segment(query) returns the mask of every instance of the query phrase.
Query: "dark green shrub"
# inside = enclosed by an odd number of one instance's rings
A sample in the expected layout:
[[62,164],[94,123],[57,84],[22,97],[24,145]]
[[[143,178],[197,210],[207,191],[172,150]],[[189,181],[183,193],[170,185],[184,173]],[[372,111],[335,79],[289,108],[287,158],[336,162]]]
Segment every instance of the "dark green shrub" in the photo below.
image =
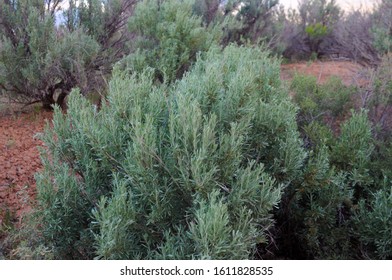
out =
[[291,83],[291,89],[294,93],[294,102],[297,103],[300,108],[299,119],[301,125],[305,125],[317,120],[320,121],[329,120],[329,124],[334,121],[339,117],[341,117],[348,113],[351,103],[351,98],[355,89],[354,87],[344,85],[340,79],[336,77],[332,77],[324,84],[318,84],[316,78],[312,76],[296,75]]
[[370,119],[374,124],[378,138],[386,140],[391,135],[392,127],[392,120],[389,116],[392,109],[392,57],[391,53],[386,55],[382,56],[381,61],[377,69],[370,72],[370,85],[366,89],[365,103],[364,105],[369,111]]
[[360,174],[365,177],[369,177],[367,175],[373,149],[373,137],[371,131],[371,125],[368,119],[367,112],[364,111],[358,114],[352,111],[352,117],[346,122],[341,125],[341,134],[332,148],[332,158],[334,163],[339,169],[359,175]]
[[332,41],[334,44],[340,44],[333,37],[338,22],[342,15],[342,9],[337,5],[336,0],[303,0],[299,2],[297,10],[291,9],[288,14],[285,29],[285,35],[282,37],[286,40],[287,47],[284,53],[286,56],[300,58],[308,57],[311,55],[316,54],[317,58],[327,53]]
[[310,48],[311,53],[312,51],[312,56],[314,53],[317,59],[317,56],[318,58],[320,45],[322,41],[330,32],[330,31],[327,26],[326,26],[319,22],[318,22],[314,24],[310,24],[305,27],[305,32],[308,37]]
[[365,87],[360,88],[360,95],[362,102],[362,106],[369,111],[369,120],[372,125],[372,130],[375,140],[375,148],[372,157],[372,166],[371,171],[374,178],[379,181],[380,185],[384,181],[384,177],[392,178],[392,162],[390,159],[392,151],[392,120],[391,116],[392,110],[392,59],[390,54],[382,56],[380,65],[375,69],[370,70],[368,74],[369,84]]
[[348,111],[349,109],[353,108],[353,104],[351,98],[355,92],[356,88],[352,86],[346,86],[339,77],[332,77],[325,83],[320,86],[321,90],[325,96],[319,97],[321,103],[323,107],[330,111],[331,115],[334,117],[344,116]]
[[[356,212],[359,199],[367,199],[369,192],[373,185],[373,180],[369,171],[371,156],[373,149],[373,140],[370,123],[367,119],[367,112],[363,111],[359,113],[352,112],[351,118],[342,124],[340,135],[335,138],[329,129],[316,122],[307,125],[304,130],[306,136],[310,139],[311,149],[301,179],[288,187],[282,199],[281,208],[278,213],[279,221],[282,225],[282,244],[294,251],[288,253],[291,258],[342,259],[356,258],[362,254],[357,246],[358,242],[353,216]],[[290,216],[290,222],[284,222]]]
[[321,122],[315,121],[313,121],[303,127],[303,133],[304,137],[306,140],[306,144],[308,144],[311,149],[317,150],[321,147],[326,146],[331,148],[334,144],[335,139],[332,131],[329,127]]
[[[390,202],[389,189],[384,187],[391,179],[390,156],[390,130],[388,114],[390,107],[390,74],[388,60],[384,58],[383,63],[373,75],[372,83],[361,96],[364,104],[369,110],[359,112],[351,111],[351,118],[341,124],[340,129],[335,129],[336,122],[349,115],[348,110],[351,104],[351,97],[355,89],[345,86],[338,80],[331,80],[323,85],[319,85],[314,77],[296,76],[290,86],[295,95],[294,100],[300,106],[299,122],[305,143],[310,150],[300,182],[295,182],[287,188],[282,198],[280,209],[277,213],[279,227],[282,232],[282,245],[290,249],[288,255],[293,258],[347,259],[352,258],[390,258],[390,220],[387,212]],[[286,217],[291,217],[290,222],[285,223]]]
[[363,247],[363,253],[362,257],[374,259],[392,259],[392,235],[391,231],[392,225],[392,215],[391,211],[392,207],[392,189],[386,185],[371,196],[368,203],[364,200],[360,200],[358,213],[355,217],[355,221],[357,229],[355,232]]

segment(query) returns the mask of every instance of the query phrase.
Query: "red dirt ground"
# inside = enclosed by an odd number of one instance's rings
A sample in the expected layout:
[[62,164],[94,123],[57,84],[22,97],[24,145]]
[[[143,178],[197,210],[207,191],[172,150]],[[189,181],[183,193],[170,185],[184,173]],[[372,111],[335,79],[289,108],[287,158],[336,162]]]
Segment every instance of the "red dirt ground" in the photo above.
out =
[[[21,114],[18,116],[14,114],[10,115],[0,115],[0,228],[4,218],[9,215],[14,218],[20,218],[22,214],[30,209],[30,203],[35,194],[35,184],[34,175],[41,167],[41,163],[37,146],[42,146],[42,142],[35,137],[37,133],[42,132],[46,121],[51,119],[53,113],[47,112],[31,112]],[[9,221],[3,221],[8,223]]]
[[359,64],[353,62],[345,61],[316,61],[314,62],[304,62],[289,64],[283,64],[281,67],[281,78],[284,80],[289,80],[293,78],[296,73],[301,74],[311,75],[317,78],[319,83],[323,83],[327,81],[331,76],[337,76],[341,78],[343,82],[347,85],[362,85],[367,80],[364,77],[364,72],[365,68]]
[[[51,112],[42,112],[32,111],[28,113],[24,113],[19,116],[14,114],[8,115],[3,115],[0,108],[0,230],[8,213],[19,219],[23,213],[32,208],[29,202],[34,201],[35,191],[35,184],[34,175],[41,167],[37,146],[42,146],[42,142],[34,137],[37,133],[42,132],[46,120],[51,120],[52,116]],[[281,77],[285,80],[290,80],[297,73],[302,73],[316,76],[320,83],[324,82],[331,76],[339,76],[347,84],[357,84],[360,79],[363,68],[358,64],[345,61],[329,61],[325,62],[299,63],[282,65]]]

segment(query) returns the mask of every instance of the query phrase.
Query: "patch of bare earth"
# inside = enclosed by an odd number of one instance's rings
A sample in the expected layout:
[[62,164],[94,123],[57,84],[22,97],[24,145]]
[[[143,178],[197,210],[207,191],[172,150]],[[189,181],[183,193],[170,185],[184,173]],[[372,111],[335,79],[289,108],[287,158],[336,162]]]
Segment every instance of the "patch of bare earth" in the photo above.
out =
[[[357,63],[349,61],[316,61],[312,62],[304,62],[285,64],[281,66],[281,79],[288,81],[293,80],[294,76],[299,74],[313,76],[316,78],[318,83],[322,84],[328,81],[332,77],[337,77],[341,79],[343,83],[347,86],[351,85],[365,88],[369,85],[368,71],[369,69]],[[349,114],[348,114],[335,118],[337,119],[332,119],[325,117],[324,121],[329,124],[334,132],[338,134],[340,130],[340,124],[349,118]],[[359,107],[361,102],[358,96],[354,96],[353,99],[354,106]],[[289,91],[289,95],[293,98],[294,93]]]
[[5,222],[11,222],[3,220],[8,216],[18,219],[25,213],[31,209],[31,201],[33,201],[35,196],[35,182],[34,175],[42,166],[40,161],[38,147],[43,145],[41,141],[35,137],[38,133],[42,132],[46,121],[52,119],[52,113],[46,112],[31,111],[27,113],[13,114],[0,114],[0,227]]
[[281,66],[281,78],[284,80],[290,80],[297,74],[301,74],[310,75],[316,77],[319,83],[324,83],[330,78],[336,76],[340,78],[344,84],[349,85],[362,85],[367,82],[364,78],[365,68],[361,65],[357,63],[348,61],[315,61],[313,62],[301,62],[297,63],[285,64]]

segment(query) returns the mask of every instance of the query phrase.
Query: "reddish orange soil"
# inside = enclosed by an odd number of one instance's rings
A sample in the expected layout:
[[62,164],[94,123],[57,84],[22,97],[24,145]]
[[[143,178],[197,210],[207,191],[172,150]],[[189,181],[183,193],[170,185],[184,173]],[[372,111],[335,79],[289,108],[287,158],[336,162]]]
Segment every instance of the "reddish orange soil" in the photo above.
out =
[[[20,218],[22,214],[31,209],[30,201],[34,201],[35,191],[35,184],[34,175],[41,167],[37,146],[42,146],[42,142],[33,136],[42,131],[46,120],[51,120],[53,114],[49,112],[40,112],[32,111],[28,113],[23,113],[18,118],[15,114],[7,115],[3,115],[0,109],[0,229],[5,220],[7,213],[16,218]],[[326,81],[331,76],[340,76],[345,84],[357,84],[360,79],[363,68],[359,65],[355,63],[344,61],[328,61],[326,62],[299,63],[282,65],[281,77],[285,80],[289,80],[297,73],[302,73],[316,76],[321,83]]]
[[285,64],[281,66],[281,78],[284,80],[289,80],[293,78],[296,73],[301,74],[311,75],[316,77],[319,83],[323,83],[327,81],[331,76],[337,76],[341,78],[343,82],[347,85],[361,85],[365,82],[364,75],[364,67],[356,63],[347,61],[316,61],[314,62],[304,62],[289,64]]
[[0,115],[0,228],[5,217],[10,215],[14,218],[19,218],[22,214],[30,209],[30,198],[34,198],[35,192],[35,184],[34,175],[41,167],[41,163],[37,146],[42,146],[42,142],[35,137],[37,133],[42,132],[47,119],[51,119],[53,113],[47,112],[31,112],[18,115]]

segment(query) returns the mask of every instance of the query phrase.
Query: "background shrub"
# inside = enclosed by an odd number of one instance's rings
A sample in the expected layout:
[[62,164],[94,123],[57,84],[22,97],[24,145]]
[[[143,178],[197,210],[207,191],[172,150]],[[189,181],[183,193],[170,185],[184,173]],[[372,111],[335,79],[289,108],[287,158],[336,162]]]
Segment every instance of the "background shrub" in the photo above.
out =
[[[29,0],[21,2],[5,1],[0,2],[0,15],[1,19],[0,30],[0,93],[5,94],[15,101],[27,104],[37,102],[42,102],[43,106],[50,109],[53,104],[64,105],[65,98],[74,87],[79,87],[83,94],[105,90],[105,82],[111,72],[113,64],[129,51],[124,43],[125,36],[123,26],[133,6],[136,1],[131,0],[99,1],[89,1],[89,5],[82,4],[77,6],[74,1],[70,1],[70,7],[66,12],[61,12],[60,3],[66,1],[52,1],[52,6],[41,0]],[[62,18],[63,22],[56,22],[56,17]]]
[[382,0],[378,2],[372,15],[373,19],[373,25],[371,29],[372,33],[374,37],[374,46],[381,54],[385,54],[391,51],[392,43],[392,37],[391,28],[392,20],[391,22],[392,10],[392,1],[388,0]]
[[[367,115],[365,111],[358,113],[352,112],[351,118],[342,124],[340,135],[336,137],[323,126],[316,122],[307,126],[305,130],[312,142],[301,179],[288,187],[284,193],[280,207],[277,213],[279,227],[281,231],[281,239],[282,248],[291,248],[283,254],[291,258],[330,259],[348,259],[360,257],[361,251],[356,244],[358,243],[354,215],[356,215],[359,199],[366,199],[370,196],[369,190],[374,187],[372,178],[369,172],[371,154],[373,150],[373,141],[370,124],[367,119]],[[287,217],[291,218],[287,222]]]
[[129,30],[138,36],[132,46],[136,51],[123,59],[121,63],[123,69],[127,69],[131,72],[141,72],[146,66],[155,69],[155,75],[159,81],[170,83],[179,78],[185,73],[196,59],[198,53],[206,51],[210,48],[213,43],[218,43],[220,38],[220,28],[211,26],[207,28],[203,23],[202,17],[195,15],[193,11],[194,0],[174,0],[164,1],[144,0],[138,4],[133,15],[130,19],[129,24]]
[[326,120],[332,128],[332,123],[336,122],[337,118],[346,115],[352,106],[351,98],[356,88],[344,85],[338,77],[332,77],[324,84],[319,84],[314,76],[296,75],[293,79],[290,87],[294,94],[294,101],[300,106],[299,120],[301,124],[308,124],[314,121],[322,121]]
[[340,7],[337,5],[335,0],[303,0],[299,2],[298,10],[290,10],[286,18],[286,23],[285,28],[287,29],[283,38],[286,42],[286,48],[283,54],[287,57],[304,58],[308,58],[312,53],[316,53],[318,58],[324,54],[325,47],[324,47],[336,26],[337,23],[342,14]]

